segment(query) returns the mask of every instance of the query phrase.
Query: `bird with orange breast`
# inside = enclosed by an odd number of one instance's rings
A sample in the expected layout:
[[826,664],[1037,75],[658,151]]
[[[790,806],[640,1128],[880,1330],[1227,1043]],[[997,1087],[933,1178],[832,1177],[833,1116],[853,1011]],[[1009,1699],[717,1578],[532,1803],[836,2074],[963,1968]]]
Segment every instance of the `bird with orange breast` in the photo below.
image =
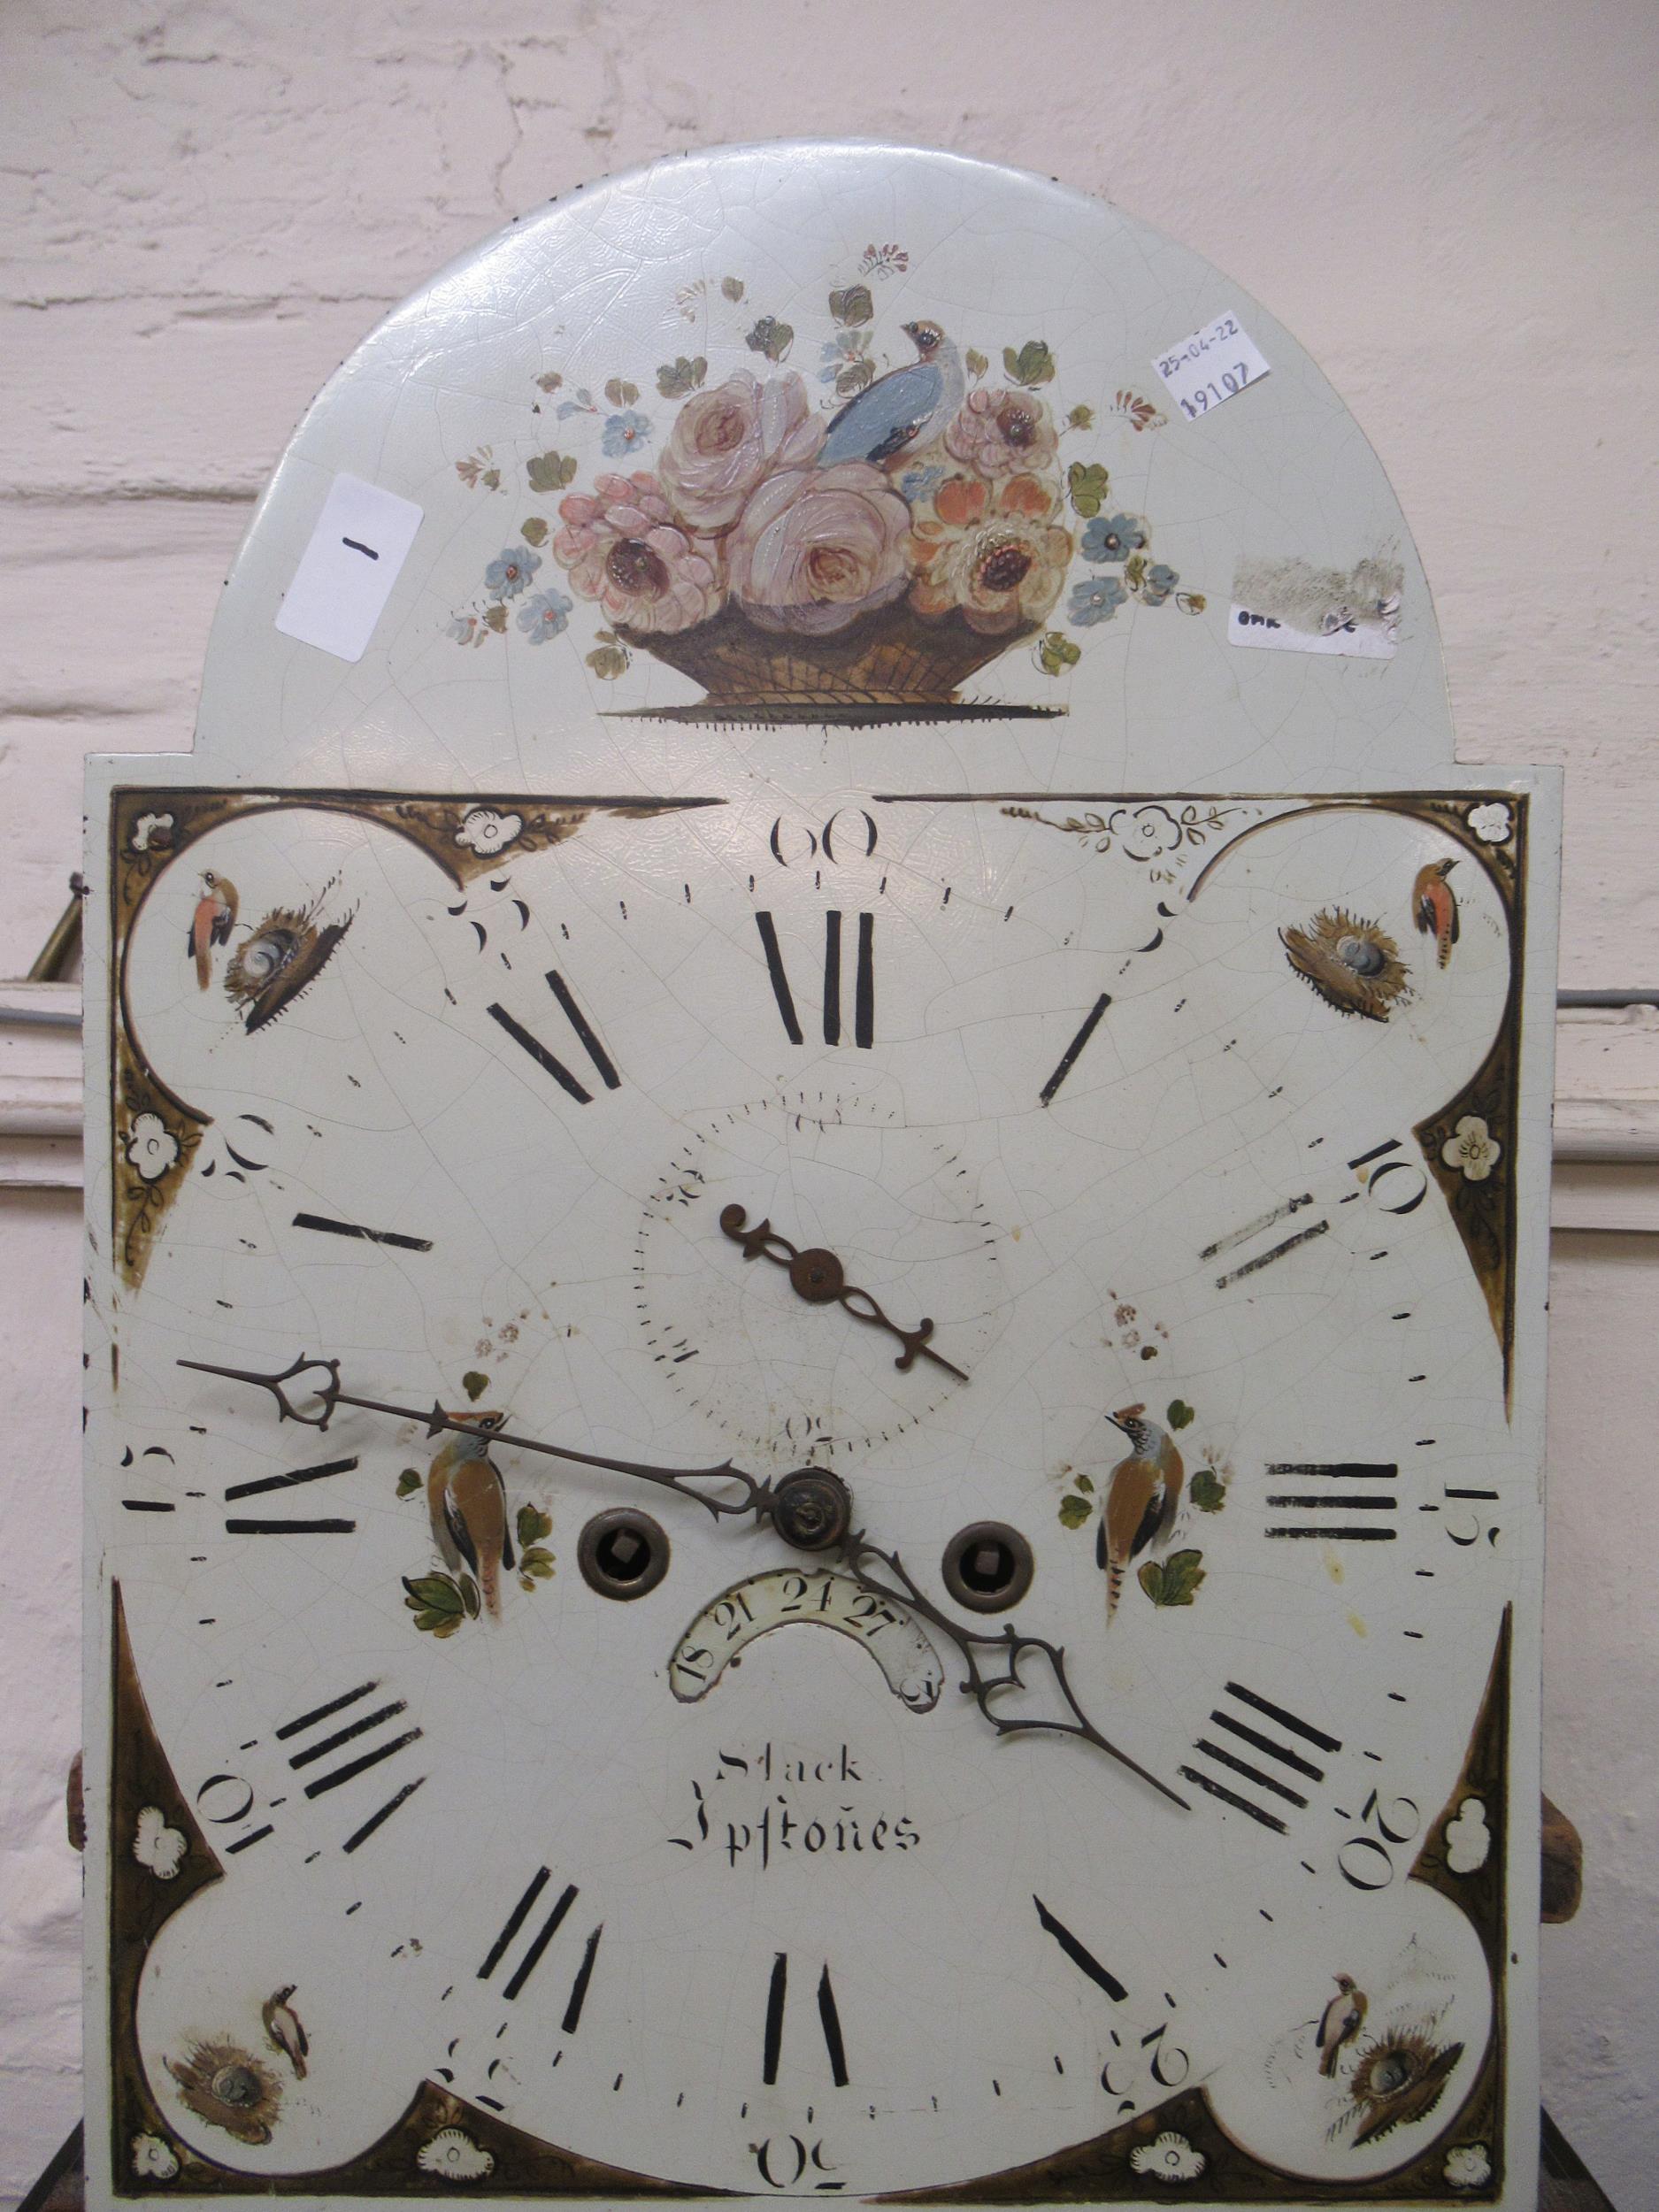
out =
[[1108,1576],[1107,1618],[1110,1624],[1117,1608],[1127,1567],[1139,1554],[1169,1536],[1183,1492],[1183,1460],[1165,1429],[1146,1417],[1145,1405],[1137,1403],[1106,1417],[1130,1440],[1131,1451],[1114,1466],[1108,1479],[1105,1505],[1097,1537],[1097,1562]]
[[188,949],[194,957],[199,987],[204,992],[209,988],[211,976],[211,949],[227,944],[238,913],[238,896],[235,887],[229,879],[209,870],[201,876],[201,893],[194,910],[188,936]]
[[1325,2006],[1317,2031],[1316,2042],[1320,2053],[1320,2073],[1326,2077],[1334,2077],[1340,2052],[1358,2037],[1368,2010],[1368,1999],[1351,1977],[1342,1972],[1334,1977],[1338,1993]]
[[1459,936],[1459,915],[1457,900],[1446,878],[1457,861],[1454,857],[1426,864],[1417,874],[1412,895],[1412,912],[1417,931],[1434,939],[1440,969],[1448,966],[1452,948]]
[[432,1461],[427,1479],[427,1501],[434,1540],[451,1572],[459,1575],[464,1561],[476,1577],[486,1609],[492,1618],[500,1618],[500,1574],[515,1564],[503,1479],[489,1456],[490,1440],[504,1425],[507,1415],[498,1412],[478,1414],[455,1412],[449,1417],[467,1424],[464,1430],[452,1431]]

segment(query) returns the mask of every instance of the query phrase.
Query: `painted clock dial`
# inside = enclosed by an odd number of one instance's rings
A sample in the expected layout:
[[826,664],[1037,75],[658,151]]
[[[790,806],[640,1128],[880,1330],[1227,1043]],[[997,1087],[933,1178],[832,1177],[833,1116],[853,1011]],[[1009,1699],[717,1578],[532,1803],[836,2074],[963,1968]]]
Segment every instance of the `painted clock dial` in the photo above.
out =
[[[956,391],[910,248],[835,288],[822,402],[785,368],[780,314],[720,408],[683,413],[725,366],[676,353],[656,380],[674,429],[594,380],[542,374],[547,414],[598,447],[591,490],[565,455],[512,454],[478,403],[442,484],[383,458],[376,480],[459,518],[451,549],[357,664],[279,631],[261,566],[287,527],[281,497],[256,526],[215,648],[206,718],[265,591],[258,653],[292,670],[291,717],[263,772],[252,726],[155,774],[108,764],[96,778],[107,1165],[91,1221],[88,1479],[107,1901],[94,2080],[107,2197],[173,2194],[748,2194],[1110,2200],[1185,2189],[1210,2201],[1515,2200],[1526,2054],[1541,1258],[1532,1171],[1547,1114],[1548,984],[1535,985],[1553,824],[1547,780],[1072,782],[1094,739],[1073,712],[969,711],[964,641],[1014,555],[1062,565],[1094,544],[1098,466],[1066,477],[1043,388],[1067,357],[1009,343]],[[1077,609],[1163,623],[1187,664],[1233,652],[1106,520]],[[434,621],[480,499],[549,490],[480,611]],[[941,368],[932,428],[877,375],[875,292],[905,286],[918,366]],[[463,770],[363,774],[364,748],[450,711]],[[1038,189],[922,156],[911,175],[926,235],[929,193]],[[610,620],[585,661],[566,657],[537,726],[543,654],[565,652],[572,593]],[[1003,567],[937,605],[983,507]],[[706,686],[596,716],[572,681]],[[1313,651],[1324,682],[1359,679],[1362,718],[1401,670]],[[362,380],[302,437],[343,470]],[[521,750],[502,774],[490,716],[504,700]],[[543,219],[548,253],[575,253],[567,218]]]

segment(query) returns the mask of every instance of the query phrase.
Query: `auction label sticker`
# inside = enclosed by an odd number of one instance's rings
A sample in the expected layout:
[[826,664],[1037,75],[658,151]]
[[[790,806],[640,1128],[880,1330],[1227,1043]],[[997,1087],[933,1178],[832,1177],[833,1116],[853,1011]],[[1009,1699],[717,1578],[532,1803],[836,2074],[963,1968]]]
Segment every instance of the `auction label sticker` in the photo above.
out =
[[1161,379],[1187,419],[1197,419],[1269,373],[1270,365],[1233,314],[1225,312],[1176,346],[1155,357],[1155,365]]
[[1334,622],[1325,630],[1314,632],[1294,627],[1271,616],[1257,613],[1235,602],[1229,608],[1228,641],[1234,645],[1311,654],[1387,660],[1394,657],[1397,644],[1397,625],[1350,619]]
[[276,617],[277,630],[353,664],[362,658],[424,517],[420,505],[348,473],[336,473],[319,516]]

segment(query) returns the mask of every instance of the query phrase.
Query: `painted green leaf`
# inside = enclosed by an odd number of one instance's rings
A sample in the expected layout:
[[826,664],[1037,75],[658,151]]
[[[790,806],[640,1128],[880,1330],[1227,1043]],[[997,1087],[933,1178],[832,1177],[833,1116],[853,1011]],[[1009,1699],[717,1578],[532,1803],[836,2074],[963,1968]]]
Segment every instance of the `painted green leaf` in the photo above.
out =
[[489,630],[497,634],[504,634],[507,622],[507,611],[504,604],[497,603],[486,607],[482,618],[485,625]]
[[462,1376],[462,1386],[469,1400],[475,1402],[488,1386],[488,1377],[480,1371],[469,1371]]
[[762,316],[747,334],[745,342],[749,349],[761,354],[775,364],[781,363],[789,352],[795,334],[792,326],[771,316]]
[[[458,1622],[462,1616],[464,1602],[461,1590],[448,1575],[436,1573],[418,1578],[402,1578],[406,1593],[405,1606],[419,1616],[429,1616],[438,1619],[451,1617]],[[429,1626],[429,1621],[418,1617],[417,1626]]]
[[741,302],[744,296],[745,286],[742,280],[729,275],[722,280],[720,288],[723,296],[733,304]]
[[1176,1552],[1163,1563],[1148,1562],[1141,1568],[1138,1578],[1146,1594],[1155,1605],[1164,1608],[1190,1606],[1205,1574],[1202,1565],[1202,1553],[1195,1548]]
[[613,680],[626,672],[629,657],[626,650],[614,644],[598,647],[585,657],[586,663],[601,680]]
[[1091,1477],[1086,1473],[1080,1473],[1073,1478],[1078,1491],[1087,1494],[1092,1494],[1094,1486]]
[[540,547],[546,540],[549,533],[547,522],[541,517],[531,516],[523,521],[520,527],[520,534],[526,542],[533,547]]
[[1179,1431],[1190,1425],[1194,1418],[1194,1409],[1181,1399],[1178,1398],[1169,1403],[1165,1416],[1172,1430]]
[[1125,564],[1124,577],[1125,584],[1131,591],[1138,590],[1144,582],[1148,565],[1144,552],[1137,551],[1130,556]]
[[538,387],[545,393],[549,394],[561,387],[564,380],[561,373],[548,371],[538,376],[535,380]]
[[578,467],[575,459],[551,449],[533,458],[526,464],[526,476],[530,489],[545,494],[561,490],[573,480]]
[[1068,1494],[1062,1500],[1058,1511],[1058,1517],[1064,1526],[1074,1529],[1081,1526],[1092,1517],[1093,1506],[1087,1499],[1075,1494]]
[[500,488],[502,480],[499,468],[493,467],[485,472],[481,479],[481,482],[486,489],[492,492]]
[[657,371],[657,388],[664,398],[672,400],[687,396],[703,382],[707,371],[707,358],[701,356],[692,358],[680,355],[672,363],[661,365]]
[[1094,411],[1087,405],[1079,404],[1071,410],[1066,419],[1067,427],[1080,431],[1086,431],[1093,426],[1094,419]]
[[460,1579],[460,1594],[467,1617],[475,1619],[480,1617],[480,1599],[477,1585],[470,1576],[463,1575]]
[[604,388],[604,397],[613,406],[618,408],[631,407],[639,396],[639,388],[631,382],[614,377],[607,380]]
[[1067,667],[1076,664],[1080,658],[1081,649],[1061,632],[1052,631],[1044,634],[1039,644],[1038,659],[1042,672],[1051,676],[1058,676]]
[[1212,1469],[1202,1469],[1194,1475],[1191,1486],[1192,1500],[1197,1509],[1207,1513],[1219,1512],[1225,1504],[1226,1486]]
[[1013,381],[1027,388],[1033,388],[1052,380],[1056,372],[1056,364],[1047,342],[1030,339],[1017,350],[1010,347],[1003,348],[1004,371]]
[[1184,593],[1177,595],[1177,603],[1182,611],[1193,615],[1202,614],[1208,602],[1204,595],[1197,593]]
[[862,284],[856,284],[830,292],[828,303],[831,313],[836,323],[843,326],[859,326],[870,323],[873,319],[873,300],[869,288]]
[[1074,461],[1068,469],[1068,494],[1072,509],[1082,518],[1090,518],[1099,514],[1110,494],[1110,474],[1102,464],[1084,464]]
[[400,1498],[408,1496],[419,1489],[421,1483],[421,1477],[414,1468],[405,1468],[399,1474],[396,1486],[396,1494]]
[[527,1503],[519,1508],[516,1519],[516,1529],[520,1548],[529,1548],[551,1532],[552,1525],[549,1517],[533,1504]]
[[852,396],[867,387],[874,377],[874,365],[865,357],[847,363],[837,372],[834,387],[837,396],[844,398]]
[[555,1556],[542,1547],[536,1545],[530,1548],[523,1554],[520,1563],[523,1574],[539,1579],[551,1578],[555,1572]]
[[987,356],[970,347],[964,353],[964,365],[970,376],[977,380],[984,376],[988,369],[989,364]]

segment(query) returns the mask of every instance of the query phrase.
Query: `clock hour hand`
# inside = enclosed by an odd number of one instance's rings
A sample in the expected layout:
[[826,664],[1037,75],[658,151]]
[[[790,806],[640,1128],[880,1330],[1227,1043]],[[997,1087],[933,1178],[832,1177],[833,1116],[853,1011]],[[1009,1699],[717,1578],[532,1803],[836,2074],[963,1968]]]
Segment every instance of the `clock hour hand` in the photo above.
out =
[[843,1264],[836,1254],[824,1248],[801,1248],[773,1230],[769,1219],[749,1228],[745,1208],[733,1203],[724,1208],[718,1218],[722,1232],[742,1248],[746,1260],[763,1256],[787,1269],[792,1287],[805,1302],[815,1304],[837,1303],[854,1318],[886,1330],[905,1348],[894,1362],[899,1371],[907,1371],[919,1355],[966,1384],[970,1378],[963,1370],[934,1350],[927,1341],[934,1326],[931,1318],[923,1317],[914,1328],[905,1329],[889,1318],[871,1293],[846,1282]]
[[[749,1514],[801,1550],[816,1551],[841,1540],[850,1521],[850,1495],[836,1477],[815,1469],[798,1470],[776,1482],[760,1481],[727,1461],[703,1467],[673,1468],[593,1454],[497,1428],[488,1431],[491,1444],[534,1453],[641,1480],[678,1493],[701,1505],[716,1519]],[[268,1391],[276,1400],[279,1417],[326,1431],[337,1407],[343,1405],[425,1424],[429,1438],[446,1431],[475,1432],[480,1423],[450,1414],[435,1402],[429,1409],[370,1399],[342,1389],[338,1359],[300,1356],[285,1370],[272,1375],[188,1359],[177,1364]]]
[[[848,1570],[863,1588],[920,1617],[951,1640],[961,1654],[969,1678],[959,1687],[975,1699],[984,1717],[998,1733],[1048,1732],[1075,1736],[1094,1746],[1181,1809],[1190,1810],[1189,1801],[1111,1742],[1086,1716],[1068,1680],[1063,1648],[1042,1638],[1022,1634],[1009,1622],[999,1632],[976,1630],[951,1619],[920,1592],[895,1554],[871,1544],[860,1531],[849,1537],[841,1553]],[[1049,1717],[1000,1709],[997,1701],[1019,1693],[1039,1696],[1046,1686],[1056,1710]]]

